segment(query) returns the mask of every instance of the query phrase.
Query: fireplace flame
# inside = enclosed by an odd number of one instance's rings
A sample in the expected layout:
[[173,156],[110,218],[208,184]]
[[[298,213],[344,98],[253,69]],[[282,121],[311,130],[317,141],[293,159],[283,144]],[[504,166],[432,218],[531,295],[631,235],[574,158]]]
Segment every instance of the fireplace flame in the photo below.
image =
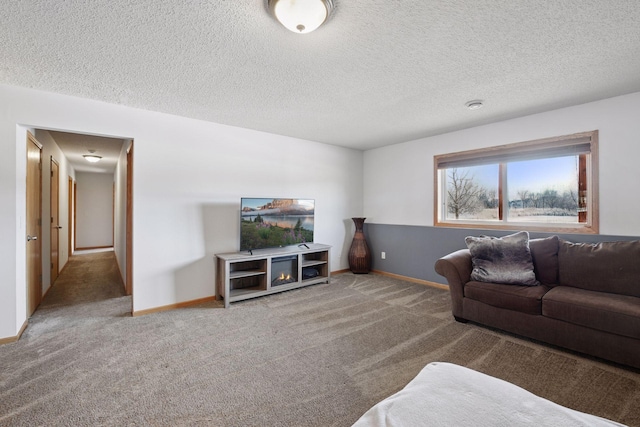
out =
[[278,280],[291,280],[291,275],[289,275],[289,274],[285,276],[284,273],[281,273],[280,278],[279,276]]

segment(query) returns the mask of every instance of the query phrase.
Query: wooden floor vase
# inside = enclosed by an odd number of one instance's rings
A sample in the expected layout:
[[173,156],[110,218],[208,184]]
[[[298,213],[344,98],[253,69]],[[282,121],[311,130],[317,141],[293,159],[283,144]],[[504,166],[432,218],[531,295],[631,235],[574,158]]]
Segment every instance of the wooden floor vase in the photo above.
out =
[[367,218],[351,218],[354,222],[356,229],[352,243],[349,251],[348,258],[350,269],[353,273],[360,274],[367,274],[371,269],[371,254],[364,235],[363,228],[364,222]]

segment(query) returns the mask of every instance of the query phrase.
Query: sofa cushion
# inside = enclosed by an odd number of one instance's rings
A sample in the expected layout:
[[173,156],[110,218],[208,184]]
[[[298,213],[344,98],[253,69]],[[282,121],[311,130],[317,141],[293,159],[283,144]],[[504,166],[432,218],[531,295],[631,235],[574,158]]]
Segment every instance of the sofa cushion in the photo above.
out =
[[539,284],[534,273],[533,264],[528,242],[528,232],[523,231],[499,238],[488,236],[473,237],[469,236],[464,239],[471,253],[473,267],[471,275],[471,280],[486,282],[534,286]]
[[472,281],[465,284],[464,291],[464,297],[479,301],[492,306],[518,311],[530,314],[538,315],[542,314],[541,303],[542,298],[550,288],[544,285],[536,286],[522,286],[506,284],[501,284]]
[[605,292],[640,297],[640,240],[630,241],[604,242],[594,244],[584,243],[573,243],[560,239],[558,256],[559,268],[559,284],[576,287],[588,290]]
[[640,339],[640,298],[629,296],[608,293],[591,291],[572,287],[557,286],[545,294],[542,303],[542,312],[544,316],[603,331],[636,339]]
[[558,261],[559,239],[556,235],[545,238],[533,239],[529,240],[529,246],[532,257],[536,278],[543,284],[552,284],[554,285],[558,283]]

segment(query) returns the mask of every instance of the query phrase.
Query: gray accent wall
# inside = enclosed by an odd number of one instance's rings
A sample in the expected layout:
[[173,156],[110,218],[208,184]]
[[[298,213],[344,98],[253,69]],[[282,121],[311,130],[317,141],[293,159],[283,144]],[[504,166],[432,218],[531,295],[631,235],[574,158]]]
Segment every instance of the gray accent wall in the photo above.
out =
[[[364,231],[372,256],[372,269],[442,284],[446,284],[446,279],[435,272],[434,267],[436,261],[441,257],[459,249],[466,248],[465,236],[473,236],[486,235],[499,237],[510,234],[516,231],[435,227],[431,226],[417,226],[365,223]],[[636,240],[640,238],[636,236],[625,236],[547,233],[531,232],[529,238],[542,238],[556,234],[567,241],[593,243],[605,241],[630,240]],[[384,250],[387,259],[381,259],[381,254]]]

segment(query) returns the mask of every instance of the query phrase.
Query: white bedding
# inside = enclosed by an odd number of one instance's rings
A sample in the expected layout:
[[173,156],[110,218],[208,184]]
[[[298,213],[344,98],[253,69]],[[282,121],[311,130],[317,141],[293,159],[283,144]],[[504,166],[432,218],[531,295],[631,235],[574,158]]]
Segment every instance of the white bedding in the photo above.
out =
[[535,395],[513,384],[458,365],[440,362],[434,362],[429,364],[408,384],[402,390],[378,403],[368,411],[355,423],[354,427],[474,426],[508,427],[526,425],[535,426],[561,426],[565,427],[580,426],[624,426],[615,422],[567,408]]

